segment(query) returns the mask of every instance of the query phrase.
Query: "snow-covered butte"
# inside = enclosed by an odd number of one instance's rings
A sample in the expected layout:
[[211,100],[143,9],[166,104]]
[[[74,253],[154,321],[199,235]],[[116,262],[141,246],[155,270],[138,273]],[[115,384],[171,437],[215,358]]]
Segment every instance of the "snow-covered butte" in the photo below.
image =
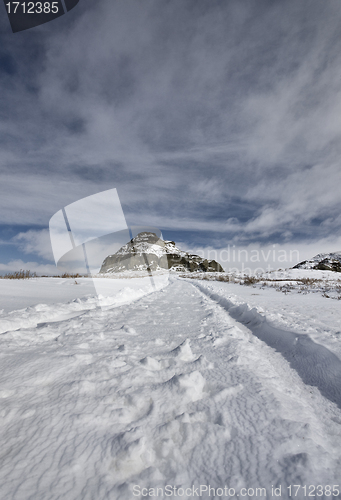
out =
[[172,270],[181,271],[220,272],[224,269],[214,260],[209,261],[196,255],[189,254],[179,249],[173,241],[165,241],[159,238],[156,234],[149,232],[141,232],[129,242],[118,250],[115,254],[108,256],[104,261],[100,270],[100,274],[115,273],[121,273],[127,271],[149,271]]

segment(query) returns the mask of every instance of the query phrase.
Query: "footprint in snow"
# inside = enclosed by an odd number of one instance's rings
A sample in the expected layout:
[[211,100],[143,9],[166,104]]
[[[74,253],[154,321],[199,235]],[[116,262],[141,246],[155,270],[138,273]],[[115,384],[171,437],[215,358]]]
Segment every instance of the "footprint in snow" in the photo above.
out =
[[187,339],[169,353],[173,356],[176,356],[179,360],[184,361],[193,361],[195,358],[190,346],[190,341],[191,340]]
[[146,357],[140,360],[140,363],[144,369],[151,371],[159,371],[163,369],[166,369],[170,367],[170,361],[166,359],[158,360],[149,356]]
[[161,363],[157,360],[151,357],[148,356],[140,360],[140,364],[145,368],[148,370],[153,371],[158,371],[162,369],[162,367]]
[[126,333],[133,336],[137,335],[137,333],[135,329],[126,325],[124,325],[119,329],[122,330]]
[[205,389],[206,381],[200,372],[196,370],[190,373],[186,374],[175,375],[168,381],[163,384],[163,385],[175,390],[174,396],[182,401],[182,403],[194,402],[204,398],[206,394],[207,396]]

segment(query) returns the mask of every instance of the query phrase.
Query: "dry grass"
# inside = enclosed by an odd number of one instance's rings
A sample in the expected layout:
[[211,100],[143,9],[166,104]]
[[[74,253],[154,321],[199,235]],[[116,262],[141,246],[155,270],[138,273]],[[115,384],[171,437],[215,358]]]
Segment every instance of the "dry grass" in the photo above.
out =
[[307,278],[301,278],[297,280],[298,283],[302,283],[304,285],[309,286],[313,285],[322,281],[321,279],[313,278],[305,277]]
[[86,276],[80,275],[79,273],[73,274],[69,273],[65,273],[62,275],[53,275],[55,276],[47,275],[37,276],[36,272],[32,272],[29,270],[19,270],[21,271],[17,271],[10,273],[8,273],[3,276],[0,276],[0,279],[17,279],[15,280],[23,279],[38,278],[36,277],[47,278],[67,278],[74,279],[84,277],[88,277]]
[[217,276],[216,280],[219,281],[224,282],[228,282],[232,281],[231,277],[228,275],[219,275],[221,276]]
[[36,272],[32,272],[29,270],[22,270],[11,273],[8,273],[0,278],[5,279],[26,279],[33,278],[37,277]]
[[207,281],[217,281],[234,283],[246,286],[258,287],[262,290],[268,287],[284,294],[293,293],[303,294],[320,293],[323,297],[336,300],[341,300],[341,279],[331,282],[326,281],[320,278],[305,277],[299,278],[274,278],[248,275],[246,276],[223,273],[188,273],[179,275],[180,277]]
[[73,279],[82,277],[83,276],[77,273],[75,274],[65,273],[60,277],[63,278],[71,278]]
[[245,276],[247,277],[243,278],[244,285],[249,286],[253,285],[259,282],[261,280],[253,276]]
[[227,282],[232,281],[232,276],[225,274],[204,273],[198,273],[196,272],[190,273],[191,272],[184,274],[179,274],[179,277],[183,278],[187,278],[200,280],[209,281],[218,281]]

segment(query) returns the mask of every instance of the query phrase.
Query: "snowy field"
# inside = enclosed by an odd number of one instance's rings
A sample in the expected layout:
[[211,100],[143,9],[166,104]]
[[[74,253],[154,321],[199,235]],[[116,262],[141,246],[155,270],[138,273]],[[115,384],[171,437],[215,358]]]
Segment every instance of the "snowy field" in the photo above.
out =
[[325,281],[310,283],[305,291],[297,284],[287,292],[258,282],[253,285],[184,279],[170,275],[168,284],[159,279],[152,288],[149,278],[109,280],[98,278],[95,289],[102,291],[100,305],[91,280],[44,278],[21,281],[0,280],[0,422],[0,484],[1,498],[8,500],[112,500],[140,498],[302,498],[341,498],[341,301],[325,297]]

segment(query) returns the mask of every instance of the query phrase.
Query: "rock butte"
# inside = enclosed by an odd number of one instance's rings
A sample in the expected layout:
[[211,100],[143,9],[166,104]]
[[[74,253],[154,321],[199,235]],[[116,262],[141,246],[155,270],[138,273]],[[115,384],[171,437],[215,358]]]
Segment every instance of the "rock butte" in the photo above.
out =
[[118,250],[116,253],[105,258],[100,270],[101,274],[122,272],[127,271],[151,271],[170,270],[184,272],[224,272],[222,266],[214,260],[210,260],[204,259],[199,256],[190,254],[179,249],[173,241],[165,241],[159,238],[155,233],[147,232],[141,232],[129,242]]

